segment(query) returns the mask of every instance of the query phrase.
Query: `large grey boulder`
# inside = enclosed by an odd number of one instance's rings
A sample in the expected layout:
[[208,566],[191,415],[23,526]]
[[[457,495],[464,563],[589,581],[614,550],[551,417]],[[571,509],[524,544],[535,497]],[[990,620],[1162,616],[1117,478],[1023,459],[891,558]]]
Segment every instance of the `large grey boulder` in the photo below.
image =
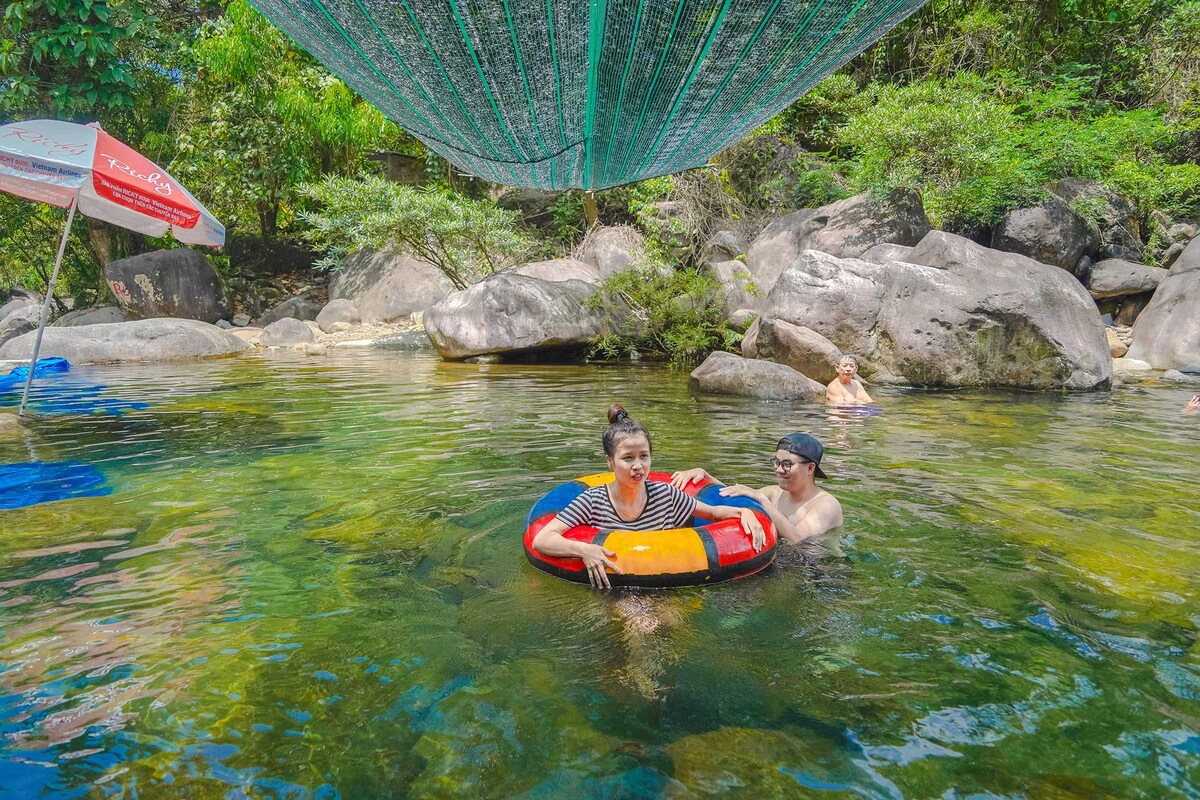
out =
[[836,364],[841,351],[833,342],[810,328],[771,318],[761,318],[758,323],[754,344],[755,358],[771,361],[786,365],[813,379],[827,384],[837,376]]
[[362,319],[356,304],[352,301],[347,299],[335,299],[326,304],[318,314],[315,321],[322,331],[327,333],[331,332],[333,325],[340,323],[345,323],[351,326],[361,323]]
[[110,262],[104,267],[105,278],[119,304],[134,317],[147,318],[168,317],[197,320],[212,323],[229,316],[229,308],[224,288],[216,271],[205,255],[193,249],[180,248],[171,250],[161,250]]
[[810,328],[834,343],[843,350],[865,355],[876,351],[878,317],[885,297],[891,290],[893,266],[875,264],[857,259],[843,259],[817,251],[808,251],[781,274],[767,299],[762,317],[782,320]]
[[283,301],[264,313],[257,321],[257,325],[264,328],[281,319],[290,318],[298,320],[315,320],[322,309],[321,305],[307,296],[296,296]]
[[450,295],[427,310],[424,316],[425,330],[433,346],[444,359],[462,359],[485,354],[522,354],[534,351],[580,350],[590,339],[607,331],[606,319],[599,310],[589,307],[588,301],[594,292],[592,285],[577,280],[549,281],[501,271],[475,285]]
[[907,261],[880,265],[856,259],[841,259],[810,251],[787,269],[772,292],[763,316],[809,327],[844,350],[855,352],[865,359],[864,372],[895,376],[913,383],[934,386],[998,386],[1035,389],[1095,389],[1110,384],[1111,360],[1100,315],[1085,289],[1067,273],[1019,255],[995,251],[953,235],[934,230],[912,249]]
[[37,328],[40,318],[41,307],[37,304],[29,303],[19,306],[0,319],[0,345],[8,341]]
[[117,306],[110,305],[70,311],[55,320],[50,324],[57,327],[72,327],[96,324],[109,324],[130,321],[132,318],[127,311]]
[[599,285],[602,280],[600,273],[593,265],[575,259],[567,258],[520,264],[502,271],[511,274],[515,274],[553,282],[571,280],[576,280],[593,285]]
[[1200,238],[1195,238],[1187,245],[1183,251],[1171,265],[1168,274],[1175,275],[1200,269]]
[[727,230],[718,230],[706,241],[701,250],[700,263],[716,263],[741,259],[738,257],[744,257],[747,250],[747,245],[743,238],[733,231]]
[[[817,250],[842,258],[857,257],[876,245],[886,243],[914,245],[931,229],[918,195],[911,192],[897,192],[885,200],[877,200],[866,192],[819,208],[799,210],[772,222],[750,245],[746,258],[747,269],[755,278],[758,288],[765,294],[770,292],[782,271],[806,250]],[[761,298],[755,308],[763,307]]]
[[1040,262],[1056,266],[1076,274],[1081,257],[1094,255],[1100,243],[1100,234],[1097,227],[1072,210],[1067,203],[1052,195],[1048,200],[1037,206],[1013,210],[1004,216],[993,232],[991,247],[997,250],[1020,254]]
[[824,385],[783,364],[744,358],[728,352],[714,352],[690,374],[690,384],[693,390],[700,392],[753,397],[766,400],[799,400],[811,402],[824,398],[826,389]]
[[761,301],[761,294],[758,289],[755,280],[743,262],[735,260],[705,263],[702,268],[703,272],[716,280],[720,284],[725,317],[731,317],[737,310],[750,308]]
[[1129,358],[1147,362],[1157,369],[1174,369],[1186,372],[1200,372],[1200,270],[1193,270],[1169,276],[1159,286],[1150,302],[1138,317],[1132,333],[1132,343],[1127,354]]
[[1099,236],[1099,242],[1097,255],[1098,259],[1119,258],[1134,261],[1141,261],[1144,248],[1140,240],[1137,213],[1132,201],[1092,179],[1069,177],[1052,181],[1045,186],[1046,191],[1069,206],[1086,212],[1086,216],[1096,225]]
[[636,266],[642,261],[645,251],[644,237],[637,229],[630,226],[602,227],[589,233],[576,255],[578,260],[594,267],[603,279]]
[[913,248],[912,247],[890,243],[883,243],[870,248],[859,256],[862,260],[878,264],[884,264],[894,261],[906,261]]
[[34,306],[40,308],[41,304],[41,300],[21,294],[9,299],[0,304],[0,321],[2,321],[7,317],[13,313],[28,306]]
[[311,328],[299,319],[285,317],[271,323],[263,328],[259,341],[263,347],[280,346],[285,347],[316,342],[316,337]]
[[[64,328],[48,327],[45,332],[39,357],[62,357],[73,364],[106,362],[175,360],[235,355],[251,348],[249,343],[213,325],[194,320],[159,318],[111,324],[99,324]],[[30,359],[36,334],[31,332],[5,343],[0,349],[0,359]]]
[[423,311],[455,290],[454,286],[441,270],[429,263],[415,258],[398,248],[386,248],[379,250],[363,250],[343,258],[342,269],[332,276],[329,285],[329,300],[345,299],[352,301],[357,308],[362,322],[392,322]]
[[1088,287],[1091,296],[1097,300],[1149,292],[1153,292],[1167,275],[1167,270],[1121,259],[1105,259],[1094,264],[1089,272]]

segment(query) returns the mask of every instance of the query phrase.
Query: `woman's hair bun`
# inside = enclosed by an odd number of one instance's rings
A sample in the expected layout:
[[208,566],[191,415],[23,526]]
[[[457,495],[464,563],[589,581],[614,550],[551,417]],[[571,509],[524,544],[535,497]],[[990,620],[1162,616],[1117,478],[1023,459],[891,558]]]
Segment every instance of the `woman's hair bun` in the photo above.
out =
[[610,407],[608,411],[607,417],[610,424],[615,424],[625,419],[629,419],[629,415],[621,404],[617,403],[613,403]]

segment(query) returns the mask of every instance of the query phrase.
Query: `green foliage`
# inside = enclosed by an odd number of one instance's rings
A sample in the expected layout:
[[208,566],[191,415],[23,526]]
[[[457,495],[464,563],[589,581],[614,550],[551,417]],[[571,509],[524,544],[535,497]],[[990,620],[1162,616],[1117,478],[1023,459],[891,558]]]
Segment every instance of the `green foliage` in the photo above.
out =
[[489,202],[473,200],[439,190],[419,190],[374,176],[354,179],[329,176],[319,183],[302,185],[299,190],[320,208],[300,214],[309,227],[302,235],[324,257],[317,266],[328,269],[338,267],[344,255],[363,249],[398,246],[436,266],[460,289],[511,263],[530,246],[516,230],[515,216]]
[[740,342],[741,334],[725,325],[720,286],[716,280],[691,269],[675,271],[650,263],[611,275],[590,301],[594,307],[605,311],[617,332],[593,340],[590,357],[616,358],[641,352],[665,355],[675,365],[696,364],[717,348],[731,349]]
[[202,27],[192,52],[192,75],[178,125],[181,129],[171,170],[230,227],[256,229],[266,239],[292,224],[298,204],[298,185],[327,173],[344,174],[357,172],[363,165],[363,150],[395,144],[400,135],[394,125],[291,43],[283,34],[243,0],[232,0],[222,18]]
[[756,135],[773,132],[785,139],[792,139],[813,150],[824,152],[836,146],[836,133],[847,121],[851,115],[862,113],[870,106],[870,94],[860,92],[856,81],[849,75],[840,72],[831,75],[757,131]]
[[[66,211],[0,193],[0,289],[16,285],[44,292],[51,274],[58,246],[66,220]],[[56,287],[56,296],[73,295],[80,301],[94,301],[103,284],[103,278],[88,246],[83,221],[78,215],[67,248]]]
[[0,34],[0,116],[19,118],[49,114],[62,118],[93,114],[96,109],[132,107],[136,85],[137,60],[130,58],[141,42],[153,37],[157,19],[140,3],[102,0],[14,0],[5,5]]
[[553,219],[553,226],[555,237],[559,242],[570,245],[575,243],[584,233],[584,201],[581,193],[568,191],[559,194],[550,207]]
[[1011,109],[993,100],[984,83],[971,75],[947,81],[928,81],[904,87],[875,87],[873,104],[865,111],[852,117],[837,135],[840,143],[855,153],[852,175],[858,186],[883,195],[897,189],[915,189],[921,193],[929,219],[937,226],[960,230],[994,223],[1007,209],[1036,199],[1040,175],[1023,155],[1017,135],[1019,122]]

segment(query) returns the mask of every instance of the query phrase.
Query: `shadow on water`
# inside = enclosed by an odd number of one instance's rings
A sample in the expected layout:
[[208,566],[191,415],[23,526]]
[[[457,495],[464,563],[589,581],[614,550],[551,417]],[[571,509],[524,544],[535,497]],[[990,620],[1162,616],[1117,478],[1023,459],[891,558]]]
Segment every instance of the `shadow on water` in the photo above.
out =
[[[103,472],[112,493],[0,511],[0,785],[16,797],[129,797],[662,798],[1193,797],[1200,791],[1200,621],[1195,611],[1200,580],[1200,451],[1169,390],[1141,389],[1086,396],[878,391],[885,411],[874,417],[831,416],[822,408],[688,394],[685,374],[659,369],[446,364],[421,355],[337,353],[319,359],[283,354],[197,364],[86,368],[75,376],[117,402],[147,404],[119,416],[67,415],[41,419],[0,452],[1,460],[88,463]],[[747,580],[701,589],[600,593],[550,578],[526,565],[519,538],[529,506],[551,485],[599,469],[603,412],[617,399],[653,431],[657,470],[704,465],[724,480],[766,485],[774,441],[791,430],[811,431],[828,445],[824,466],[847,514],[843,529],[780,552],[773,567]]]

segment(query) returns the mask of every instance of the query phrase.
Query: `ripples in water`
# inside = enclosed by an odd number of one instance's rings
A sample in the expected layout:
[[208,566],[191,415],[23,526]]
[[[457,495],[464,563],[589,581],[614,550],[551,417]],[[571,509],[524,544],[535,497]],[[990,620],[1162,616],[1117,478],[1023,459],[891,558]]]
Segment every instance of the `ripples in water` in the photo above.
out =
[[[1200,619],[1195,612],[1200,575],[1200,458],[1195,420],[1179,417],[1177,391],[1145,387],[1089,396],[879,390],[885,411],[874,417],[829,416],[824,409],[688,394],[685,375],[662,369],[443,364],[425,356],[339,353],[320,359],[283,355],[196,364],[79,368],[71,377],[104,389],[123,414],[40,418],[19,440],[0,442],[0,462],[85,462],[101,472],[112,493],[0,511],[0,733],[0,784],[13,796],[480,797],[1192,797],[1200,793]],[[599,433],[610,401],[619,399],[654,432],[657,469],[703,465],[722,478],[761,485],[772,480],[766,460],[780,434],[806,429],[826,442],[829,483],[846,510],[845,528],[780,553],[773,568],[742,582],[700,589],[597,594],[529,569],[518,543],[526,512],[547,486],[600,468]]]

